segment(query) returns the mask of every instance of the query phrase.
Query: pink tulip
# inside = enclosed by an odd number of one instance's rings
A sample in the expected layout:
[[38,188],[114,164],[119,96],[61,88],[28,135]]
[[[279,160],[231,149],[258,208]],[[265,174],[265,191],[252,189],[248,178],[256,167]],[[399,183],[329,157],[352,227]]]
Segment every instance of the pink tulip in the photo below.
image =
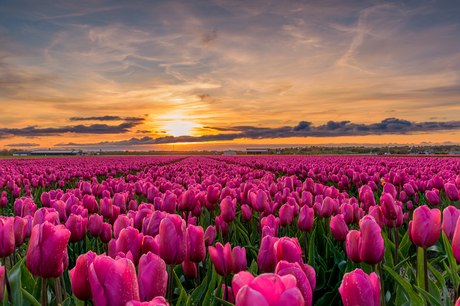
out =
[[87,227],[88,219],[82,217],[77,215],[71,214],[67,220],[67,221],[65,225],[67,229],[71,232],[70,241],[71,242],[75,243],[80,241],[86,238]]
[[361,260],[366,263],[370,265],[374,265],[378,263],[383,260],[384,254],[384,240],[381,234],[381,229],[380,227],[371,216],[366,216],[362,218],[359,225],[361,234],[359,246],[359,252]]
[[162,297],[156,297],[150,301],[146,302],[141,302],[133,300],[130,301],[125,304],[125,306],[169,306],[169,303]]
[[216,271],[219,275],[223,276],[227,276],[232,272],[233,266],[232,267],[233,261],[230,243],[227,243],[224,248],[221,243],[217,243],[215,247],[210,246],[208,249],[209,254]]
[[132,300],[140,301],[138,284],[135,267],[131,260],[125,258],[116,260],[106,256],[101,255],[96,257],[89,267],[88,276],[92,292],[93,300],[95,306],[125,306],[126,303]]
[[337,241],[341,242],[345,242],[348,232],[348,228],[346,224],[342,215],[337,215],[332,217],[330,222],[331,232],[333,236]]
[[204,236],[205,242],[205,246],[207,247],[211,246],[214,242],[216,232],[216,228],[214,226],[210,225],[211,226],[208,226],[205,232]]
[[88,270],[91,264],[97,256],[95,252],[89,251],[88,253],[81,255],[77,258],[76,265],[73,269],[69,271],[71,281],[72,293],[80,300],[88,300],[92,298],[91,289],[88,278]]
[[246,252],[245,247],[241,248],[238,246],[233,248],[232,253],[232,270],[234,274],[235,274],[241,271],[245,271],[247,268]]
[[139,261],[138,274],[138,280],[140,300],[143,301],[149,301],[156,297],[161,296],[165,296],[166,292],[166,286],[168,278],[165,262],[158,256],[150,252],[141,256]]
[[278,254],[275,245],[278,241],[280,239],[276,237],[265,236],[262,240],[257,259],[257,264],[260,270],[266,273],[270,273],[273,272],[278,262]]
[[14,218],[12,217],[8,217],[0,216],[0,258],[4,258],[9,256],[13,253],[15,245]]
[[297,238],[282,237],[275,243],[274,247],[277,253],[277,257],[279,261],[284,260],[288,262],[293,263],[298,262],[299,264],[303,264],[302,255],[302,251],[299,243]]
[[429,209],[427,205],[424,205],[414,210],[411,231],[411,236],[414,244],[422,248],[427,248],[433,246],[437,241],[439,237],[441,227],[441,213],[439,209]]
[[442,229],[450,241],[451,239],[452,241],[458,219],[460,215],[460,210],[453,206],[449,206],[443,210],[443,214]]
[[197,226],[189,225],[187,229],[187,257],[191,262],[197,263],[201,262],[205,259],[206,255],[206,249],[204,239],[204,235],[202,226]]
[[227,223],[231,223],[235,218],[236,206],[236,199],[232,200],[230,196],[227,196],[227,197],[223,199],[220,205],[221,209],[221,216],[223,221]]
[[23,243],[27,230],[27,223],[28,223],[27,219],[24,219],[20,217],[16,216],[15,218],[14,216],[14,231],[15,245],[16,247],[20,247]]
[[351,230],[347,235],[346,240],[346,249],[347,255],[353,263],[358,263],[362,262],[359,252],[359,247],[361,239],[361,234],[360,232],[355,230]]
[[342,282],[339,288],[339,292],[342,298],[343,306],[380,306],[380,294],[379,279],[375,272],[371,273],[370,276],[366,274],[360,269],[357,269],[344,275]]
[[[240,287],[238,291],[235,290],[235,286],[233,286],[233,291],[235,295],[236,306],[251,306],[255,305],[262,306],[281,306],[285,305],[296,306],[304,306],[305,302],[301,292],[298,288],[296,278],[292,275],[281,276],[274,274],[262,274]],[[240,280],[249,281],[249,278],[240,278]]]
[[159,242],[159,247],[160,257],[169,265],[176,265],[181,263],[185,260],[186,256],[186,250],[187,246],[186,241],[186,223],[181,217],[177,215],[173,215],[169,214],[162,220],[160,224],[159,235],[160,235]]
[[92,215],[91,215],[89,219],[88,226],[89,232],[92,237],[97,237],[101,236],[103,229],[103,217],[100,215],[94,214]]
[[57,278],[64,272],[64,261],[67,256],[67,245],[69,241],[71,233],[62,225],[58,225],[56,226],[46,221],[44,223],[33,228],[27,253],[26,264],[28,269],[34,276],[46,278]]

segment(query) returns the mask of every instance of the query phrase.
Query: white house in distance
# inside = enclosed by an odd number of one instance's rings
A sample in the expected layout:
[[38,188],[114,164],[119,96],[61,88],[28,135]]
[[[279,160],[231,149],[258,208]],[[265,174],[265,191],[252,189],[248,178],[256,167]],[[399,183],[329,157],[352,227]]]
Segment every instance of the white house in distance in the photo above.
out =
[[232,150],[228,150],[224,151],[222,155],[236,155],[236,151]]
[[30,156],[31,154],[31,152],[29,151],[17,151],[11,155],[16,157],[19,156]]
[[246,150],[246,154],[249,155],[268,155],[268,149],[266,148],[247,148]]

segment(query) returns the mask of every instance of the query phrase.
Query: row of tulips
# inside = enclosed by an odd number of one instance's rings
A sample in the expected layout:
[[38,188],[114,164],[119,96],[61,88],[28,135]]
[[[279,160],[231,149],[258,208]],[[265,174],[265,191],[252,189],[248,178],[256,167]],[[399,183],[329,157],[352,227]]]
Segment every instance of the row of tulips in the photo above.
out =
[[36,305],[40,299],[43,304],[79,305],[80,301],[96,305],[216,305],[220,304],[253,305],[328,305],[342,303],[346,305],[394,305],[453,304],[459,294],[449,295],[448,283],[457,289],[460,282],[456,265],[460,258],[460,236],[458,201],[460,182],[460,162],[455,159],[384,158],[290,157],[133,157],[129,158],[90,158],[43,160],[17,160],[4,162],[0,168],[1,205],[4,215],[14,217],[2,217],[0,254],[5,265],[0,272],[7,290],[3,303]]

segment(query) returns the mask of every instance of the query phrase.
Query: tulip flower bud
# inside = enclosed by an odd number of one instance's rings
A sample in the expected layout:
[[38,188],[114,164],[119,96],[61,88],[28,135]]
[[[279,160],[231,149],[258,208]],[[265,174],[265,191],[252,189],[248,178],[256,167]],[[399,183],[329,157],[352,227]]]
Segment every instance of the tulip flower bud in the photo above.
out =
[[103,229],[103,217],[100,215],[94,214],[92,215],[91,215],[89,219],[88,226],[89,232],[92,237],[97,237],[101,236]]
[[80,300],[88,300],[92,298],[91,289],[88,278],[88,271],[89,267],[93,261],[97,257],[96,253],[89,251],[88,253],[81,255],[77,258],[76,265],[73,269],[69,271],[71,281],[72,293]]
[[280,219],[280,223],[282,227],[287,227],[289,223],[290,226],[293,222],[294,216],[294,207],[290,205],[286,204],[285,204],[280,208],[279,213]]
[[360,232],[355,230],[351,230],[347,235],[346,240],[346,249],[347,255],[353,263],[361,263],[362,261],[360,257],[359,251],[359,247],[361,238],[361,234]]
[[439,209],[429,209],[427,205],[423,205],[414,210],[411,231],[411,236],[414,244],[422,248],[427,248],[433,246],[437,241],[439,237],[441,226],[441,213]]
[[446,235],[449,240],[452,241],[456,227],[457,222],[460,215],[460,210],[453,206],[449,206],[443,210],[443,214],[442,229]]
[[226,236],[228,233],[228,224],[224,221],[223,221],[221,216],[219,216],[215,218],[216,226],[216,230],[218,234],[221,229],[222,232],[222,236]]
[[426,190],[425,192],[428,202],[433,206],[438,206],[440,203],[440,199],[439,194],[431,190]]
[[459,200],[459,192],[454,184],[450,183],[448,183],[444,185],[444,188],[447,196],[450,200],[454,202]]
[[9,256],[13,253],[15,245],[14,219],[13,217],[8,217],[0,216],[0,258],[4,258]]
[[389,193],[385,193],[381,196],[380,200],[382,211],[385,217],[390,220],[396,220],[397,218],[396,204],[394,198]]
[[348,232],[348,228],[346,224],[342,215],[336,215],[331,218],[330,224],[331,232],[333,236],[337,241],[341,242],[345,242]]
[[208,226],[205,232],[204,236],[205,242],[205,246],[207,247],[211,246],[214,242],[215,237],[216,229],[214,226],[210,225],[211,226]]
[[165,296],[167,288],[168,275],[166,271],[166,265],[164,261],[158,256],[150,252],[141,256],[139,261],[138,274],[138,280],[140,300],[143,301],[149,301],[156,297],[161,296]]
[[303,265],[302,254],[303,253],[297,238],[282,237],[275,243],[274,247],[277,252],[277,256],[278,260],[284,260],[288,262],[293,263],[297,262]]
[[33,228],[38,224],[42,224],[47,221],[55,225],[59,224],[59,214],[54,209],[50,208],[40,208],[35,212],[33,220],[32,228]]
[[26,264],[29,271],[36,277],[51,278],[57,278],[64,272],[64,260],[67,255],[67,245],[69,241],[71,233],[62,225],[55,226],[46,221],[44,223],[33,228],[26,257]]
[[68,219],[65,225],[67,229],[71,232],[70,241],[71,242],[75,243],[85,239],[86,235],[88,219],[82,217],[77,215],[71,214]]
[[209,254],[214,266],[217,273],[222,276],[228,276],[232,271],[232,263],[233,263],[230,243],[227,243],[224,248],[221,243],[217,243],[215,247],[210,246],[208,249]]
[[250,207],[247,205],[245,204],[241,206],[241,208],[242,216],[244,221],[249,222],[252,218],[252,211]]
[[369,265],[373,265],[379,263],[383,259],[384,255],[384,240],[381,234],[381,229],[380,227],[371,216],[365,216],[359,223],[361,234],[359,248],[359,252],[361,260]]
[[252,193],[251,194],[251,204],[253,208],[254,209],[259,212],[263,212],[268,205],[269,203],[267,202],[269,202],[267,194],[262,190],[258,190],[256,194]]
[[314,210],[308,206],[306,205],[301,208],[298,221],[298,227],[300,231],[304,232],[308,232],[312,230],[314,221]]
[[229,223],[230,223],[235,219],[236,207],[236,199],[232,200],[230,196],[227,196],[227,197],[223,199],[220,205],[221,209],[221,216],[224,222]]
[[113,212],[113,207],[112,200],[109,198],[103,198],[100,200],[100,204],[101,214],[104,218],[108,219],[112,218]]
[[27,219],[23,219],[23,218],[17,216],[15,217],[14,218],[14,227],[13,225],[14,231],[14,235],[15,245],[16,247],[20,247],[23,243],[27,230],[27,223],[28,223]]
[[241,248],[238,246],[232,249],[232,270],[234,274],[235,274],[241,271],[245,271],[247,268],[246,252],[245,247]]
[[167,192],[165,196],[164,200],[162,204],[161,210],[166,212],[170,214],[174,214],[176,209],[177,200],[177,196],[175,194],[168,192]]
[[386,183],[384,186],[383,191],[383,193],[386,193],[390,194],[393,199],[396,199],[398,194],[398,193],[394,185],[390,183]]
[[187,258],[192,262],[197,263],[201,262],[205,259],[206,255],[206,249],[204,239],[204,234],[202,226],[197,226],[189,225],[187,229]]
[[366,305],[371,306],[380,306],[380,292],[379,281],[378,277],[374,271],[369,276],[360,269],[357,269],[353,271],[344,275],[342,282],[339,288],[339,292],[342,298],[343,305],[346,306]]
[[182,266],[183,270],[185,276],[190,279],[194,279],[197,278],[197,269],[196,264],[192,262],[187,258],[184,258],[186,259],[182,262]]
[[119,236],[120,231],[123,229],[131,226],[132,227],[134,222],[125,215],[119,215],[117,219],[115,221],[113,225],[113,230],[115,239],[117,239]]
[[107,223],[103,223],[102,226],[102,232],[100,236],[101,241],[104,243],[108,243],[112,238],[112,225],[111,225]]
[[186,254],[186,223],[181,217],[177,215],[173,215],[169,214],[161,221],[160,226],[159,233],[160,237],[159,244],[160,257],[169,265],[176,265],[181,263],[185,260]]
[[275,236],[278,236],[279,226],[280,221],[279,218],[276,218],[272,215],[270,215],[266,217],[263,217],[261,222],[260,223],[262,228],[265,228],[263,227],[267,226],[274,229],[275,231]]
[[102,255],[95,258],[89,267],[88,276],[95,306],[103,306],[107,305],[116,306],[125,306],[126,303],[132,300],[139,301],[139,290],[135,267],[132,261],[126,258],[115,260],[109,257]]

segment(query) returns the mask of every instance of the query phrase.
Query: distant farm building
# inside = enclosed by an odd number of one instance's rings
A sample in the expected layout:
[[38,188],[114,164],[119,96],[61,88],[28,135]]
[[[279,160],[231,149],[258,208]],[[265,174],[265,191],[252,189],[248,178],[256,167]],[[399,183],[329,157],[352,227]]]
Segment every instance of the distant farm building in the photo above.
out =
[[36,151],[32,151],[31,154],[33,156],[71,156],[82,155],[82,151],[76,150],[34,150]]
[[255,148],[257,149],[246,149],[246,154],[249,155],[267,155],[268,153],[268,149],[264,149],[258,148],[259,149]]
[[29,151],[17,151],[11,156],[30,156],[31,154],[31,152]]
[[232,150],[228,150],[224,151],[222,155],[236,155],[236,151]]

